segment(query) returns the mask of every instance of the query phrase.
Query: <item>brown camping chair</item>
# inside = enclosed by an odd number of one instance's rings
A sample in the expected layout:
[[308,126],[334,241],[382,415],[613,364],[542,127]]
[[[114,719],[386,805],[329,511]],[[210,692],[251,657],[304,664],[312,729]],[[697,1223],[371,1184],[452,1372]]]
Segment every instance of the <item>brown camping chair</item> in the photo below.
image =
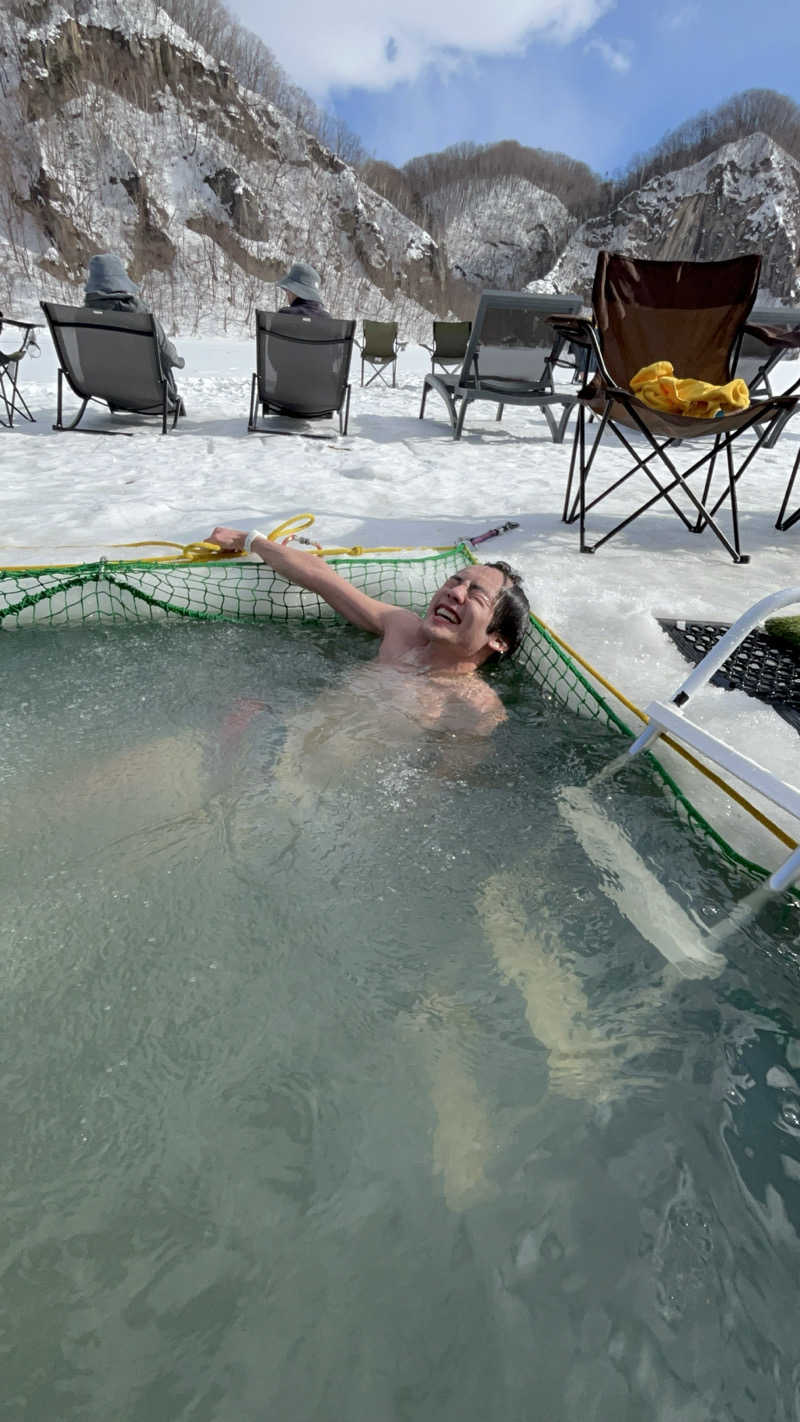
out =
[[[748,562],[740,547],[736,492],[738,482],[758,451],[798,405],[794,390],[754,402],[747,410],[713,419],[699,419],[653,411],[629,391],[629,381],[639,369],[659,359],[670,360],[679,376],[693,376],[715,384],[728,382],[734,369],[743,330],[756,295],[762,259],[754,254],[717,262],[645,261],[603,251],[598,254],[593,290],[593,321],[552,317],[552,324],[566,335],[589,343],[597,366],[596,374],[578,395],[578,417],[563,513],[565,522],[579,520],[581,552],[593,552],[661,501],[665,501],[689,531],[700,532],[708,525],[735,562]],[[633,509],[591,543],[586,538],[586,516],[637,476],[641,476]],[[603,440],[610,429],[633,460],[629,469],[596,492],[590,480]],[[698,457],[692,448],[686,468],[678,469],[671,455],[676,444],[709,438],[712,447]],[[726,475],[722,492],[711,502],[711,485],[718,456],[723,455]],[[726,536],[715,515],[730,500],[731,537]],[[599,417],[591,448],[587,449],[587,414]],[[689,481],[702,470],[706,478],[698,495]],[[736,444],[746,430],[754,434],[753,442]],[[641,475],[650,482],[642,499]],[[628,431],[643,437],[633,444]],[[738,468],[733,455],[742,450]],[[579,488],[572,496],[576,474]]]

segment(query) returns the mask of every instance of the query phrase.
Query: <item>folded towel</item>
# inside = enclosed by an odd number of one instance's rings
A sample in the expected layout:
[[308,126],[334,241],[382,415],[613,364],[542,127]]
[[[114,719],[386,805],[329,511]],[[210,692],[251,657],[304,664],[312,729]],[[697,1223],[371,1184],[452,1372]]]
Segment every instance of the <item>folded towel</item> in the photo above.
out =
[[662,412],[679,414],[695,418],[712,418],[748,409],[750,402],[749,391],[744,380],[737,378],[723,385],[714,385],[701,380],[675,377],[670,361],[657,361],[639,370],[630,381],[630,389],[649,407]]

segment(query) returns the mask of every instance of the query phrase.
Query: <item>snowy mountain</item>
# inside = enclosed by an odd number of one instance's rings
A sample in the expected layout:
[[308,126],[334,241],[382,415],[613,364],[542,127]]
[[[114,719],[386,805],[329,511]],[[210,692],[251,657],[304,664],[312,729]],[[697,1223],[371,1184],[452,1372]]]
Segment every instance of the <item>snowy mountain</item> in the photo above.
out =
[[507,176],[495,179],[483,178],[454,184],[428,196],[428,204],[442,234],[448,268],[452,277],[478,288],[520,289],[533,279],[544,275],[552,268],[576,225],[575,220],[558,198],[523,178]]
[[800,165],[770,138],[758,132],[741,141],[726,145],[696,164],[651,180],[643,188],[628,195],[610,215],[588,221],[575,231],[557,263],[545,278],[533,282],[530,289],[545,292],[575,292],[589,298],[598,249],[604,248],[646,258],[712,260],[752,251],[762,252],[763,262],[759,302],[800,301]]
[[87,259],[94,252],[116,250],[169,330],[183,333],[251,328],[254,307],[275,305],[274,281],[293,260],[308,260],[322,273],[325,302],[335,314],[398,319],[406,336],[420,338],[434,314],[471,317],[481,287],[590,292],[597,248],[605,246],[647,256],[713,258],[755,248],[765,255],[761,300],[800,300],[800,165],[760,132],[687,168],[650,181],[609,214],[578,227],[561,200],[523,177],[499,176],[452,183],[426,196],[438,242],[268,100],[238,84],[228,67],[203,50],[151,0],[72,0],[73,15],[54,0],[4,0],[0,23],[0,307],[22,315],[35,312],[41,297],[80,302]]
[[249,324],[256,305],[274,306],[274,281],[293,260],[308,260],[322,272],[325,301],[335,315],[397,316],[409,332],[421,327],[442,304],[443,268],[434,239],[365,185],[353,170],[259,96],[240,87],[227,68],[208,55],[151,2],[134,6],[124,0],[90,0],[77,21],[52,0],[14,0],[0,15],[0,120],[5,141],[0,157],[0,305],[17,312],[33,308],[42,296],[78,302],[89,254],[117,250],[165,323],[174,330],[224,329]]

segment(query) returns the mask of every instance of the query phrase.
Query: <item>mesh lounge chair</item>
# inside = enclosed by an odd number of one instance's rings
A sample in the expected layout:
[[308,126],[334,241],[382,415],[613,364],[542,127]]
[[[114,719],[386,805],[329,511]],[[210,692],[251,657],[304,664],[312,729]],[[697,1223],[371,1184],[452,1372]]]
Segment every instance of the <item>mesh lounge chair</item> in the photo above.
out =
[[259,405],[263,416],[273,413],[299,420],[314,420],[338,416],[340,432],[346,435],[349,417],[350,389],[348,378],[356,322],[319,316],[309,317],[256,310],[257,369],[252,378],[250,411],[248,430],[281,433],[294,432],[285,430],[270,430],[258,424]]
[[[482,293],[462,364],[459,372],[442,375],[431,372],[425,375],[419,417],[423,418],[429,390],[435,390],[445,400],[455,440],[461,438],[467,406],[477,400],[495,403],[499,421],[506,403],[542,408],[554,442],[562,443],[569,416],[578,398],[574,395],[554,392],[549,366],[541,348],[541,298],[527,294],[487,291]],[[558,414],[553,413],[556,406],[562,407]]]
[[0,332],[9,326],[21,330],[24,334],[16,349],[7,353],[0,350],[0,399],[5,410],[5,420],[0,414],[0,424],[8,428],[13,427],[15,413],[29,422],[36,422],[20,390],[18,381],[19,365],[25,355],[39,350],[36,334],[37,326],[33,323],[22,322],[6,317],[0,313]]
[[472,323],[468,321],[451,322],[445,321],[433,321],[433,347],[422,344],[431,354],[431,371],[435,371],[437,364],[447,372],[462,366],[471,331]]
[[361,385],[364,386],[365,363],[373,368],[373,373],[365,384],[370,386],[378,377],[388,387],[384,372],[391,365],[392,387],[396,387],[396,370],[398,351],[403,348],[398,342],[398,326],[396,322],[382,322],[365,319],[362,323],[363,331],[363,343],[361,347]]
[[[670,360],[677,373],[717,383],[727,383],[735,366],[738,348],[757,290],[761,260],[756,254],[712,263],[638,260],[603,251],[599,252],[593,287],[593,321],[571,318],[552,322],[567,336],[589,341],[597,367],[595,376],[579,394],[579,410],[563,513],[566,522],[580,521],[580,551],[593,552],[663,500],[692,532],[709,527],[736,563],[749,561],[740,548],[736,486],[752,459],[798,403],[793,391],[752,404],[747,410],[713,419],[697,419],[653,411],[630,392],[629,381],[638,370],[658,359]],[[641,501],[641,480],[632,510],[592,543],[586,541],[586,515],[625,487],[635,475],[644,475],[649,496]],[[588,482],[608,430],[612,431],[632,460],[630,468],[594,493]],[[682,441],[710,439],[711,448],[679,470],[667,451]],[[726,477],[722,493],[710,503],[711,486],[717,457],[723,454]],[[731,539],[727,538],[715,516],[725,501],[730,501]],[[586,413],[600,416],[591,447],[587,452]],[[688,481],[702,470],[706,478],[699,495]],[[753,442],[733,447],[746,430],[754,434]],[[624,428],[643,437],[636,447]],[[579,487],[573,498],[572,491],[576,471]],[[737,468],[733,455],[742,451]]]
[[[73,430],[79,425],[90,400],[105,402],[110,411],[161,416],[163,434],[168,433],[168,416],[172,415],[171,429],[185,410],[181,398],[162,368],[155,319],[150,313],[128,312],[95,312],[88,309],[43,302],[43,307],[59,361],[56,430]],[[82,403],[78,412],[68,425],[63,422],[62,398],[64,380]]]

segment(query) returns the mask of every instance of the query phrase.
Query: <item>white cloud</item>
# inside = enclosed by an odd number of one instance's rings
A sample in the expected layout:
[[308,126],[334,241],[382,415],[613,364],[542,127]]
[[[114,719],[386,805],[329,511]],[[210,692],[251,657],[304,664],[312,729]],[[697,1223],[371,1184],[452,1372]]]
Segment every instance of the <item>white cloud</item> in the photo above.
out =
[[600,38],[593,38],[584,47],[586,52],[596,51],[612,71],[622,74],[630,70],[632,61],[628,50],[621,46],[617,47]]
[[689,3],[682,7],[665,15],[661,21],[661,28],[667,31],[677,31],[691,27],[700,23],[700,10],[695,4]]
[[612,5],[614,0],[506,0],[500,4],[487,4],[485,0],[465,0],[455,5],[433,0],[344,0],[336,5],[327,0],[307,0],[302,8],[279,2],[265,9],[262,0],[231,0],[230,6],[242,21],[261,35],[292,79],[320,99],[334,88],[386,89],[401,81],[413,81],[426,66],[435,65],[449,71],[471,58],[519,53],[530,39],[537,37],[564,44],[584,34]]

